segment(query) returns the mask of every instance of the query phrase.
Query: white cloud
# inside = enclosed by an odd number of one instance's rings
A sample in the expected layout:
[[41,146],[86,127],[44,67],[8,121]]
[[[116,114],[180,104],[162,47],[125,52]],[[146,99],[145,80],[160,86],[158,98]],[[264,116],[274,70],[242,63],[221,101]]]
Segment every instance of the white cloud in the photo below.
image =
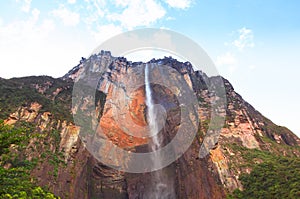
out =
[[22,10],[25,12],[29,12],[31,7],[31,1],[33,0],[24,0],[24,5],[22,6]]
[[6,44],[10,43],[17,42],[27,41],[31,39],[36,39],[43,38],[49,34],[55,27],[55,25],[52,20],[43,20],[42,23],[38,23],[40,19],[39,14],[40,16],[40,11],[37,9],[32,9],[31,14],[28,19],[24,20],[15,21],[1,27],[0,32],[0,43],[4,43]]
[[98,25],[102,25],[101,24],[102,21],[103,23],[106,12],[108,12],[105,0],[85,0],[85,5],[83,6],[84,12],[81,12],[81,15],[84,23],[89,26],[90,29],[92,29]]
[[[166,17],[167,11],[162,5],[166,5],[165,1],[159,0],[115,0],[111,1],[103,0],[84,0],[85,4],[82,8],[86,11],[81,13],[81,18],[83,22],[87,25],[89,30],[95,35],[95,32],[99,32],[96,27],[101,27],[109,24],[113,24],[116,26],[121,26],[121,29],[125,31],[133,29],[139,27],[148,27],[155,24],[160,20],[175,20],[175,18],[171,16]],[[175,8],[187,8],[191,6],[193,0],[186,0],[176,1],[168,1],[170,7]]]
[[28,13],[29,12],[31,8],[31,4],[32,0],[16,0],[17,3],[21,3],[22,4],[21,9],[22,11]]
[[40,12],[38,9],[34,9],[31,13],[32,13],[32,20],[35,22],[37,22],[39,18]]
[[249,65],[249,68],[250,70],[254,70],[258,67],[255,65]]
[[71,11],[64,7],[61,7],[57,9],[52,11],[51,13],[56,17],[57,17],[62,20],[63,24],[66,26],[75,26],[79,24],[80,20],[80,15],[78,13],[74,12]]
[[182,9],[186,9],[190,7],[192,2],[192,0],[166,0],[166,2],[170,7],[175,8]]
[[130,0],[115,0],[114,3],[116,6],[126,7],[130,2]]
[[163,59],[164,55],[157,55],[155,51],[149,50],[141,50],[137,51],[134,51],[127,54],[122,55],[128,59],[128,60],[138,62],[140,61],[147,62],[154,58],[154,57],[157,58],[162,57]]
[[167,17],[166,20],[169,21],[175,20],[175,18],[173,17]]
[[228,70],[231,72],[235,71],[236,67],[237,67],[238,61],[236,57],[233,53],[229,52],[226,52],[226,53],[219,56],[217,56],[216,61],[215,63],[217,67],[228,67]]
[[[105,0],[85,0],[80,2],[76,0],[65,0],[66,5],[62,5],[58,2],[54,2],[58,7],[53,10],[46,10],[48,14],[41,15],[39,10],[34,8],[31,0],[14,0],[23,11],[28,12],[23,19],[11,19],[7,21],[0,22],[0,53],[2,56],[0,68],[1,76],[6,77],[32,75],[45,74],[57,76],[59,74],[63,75],[64,72],[76,65],[81,56],[85,56],[89,54],[99,42],[102,42],[115,35],[137,27],[143,27],[157,24],[158,20],[173,20],[172,15],[166,15],[167,10],[163,6],[168,6],[163,0],[116,0],[112,2]],[[81,28],[77,31],[68,28],[56,29],[57,22],[60,22],[67,26],[77,26],[74,28],[78,28],[80,23],[86,23],[87,28]],[[82,40],[82,35],[87,35]],[[187,6],[178,6],[182,8]]]
[[53,21],[49,20],[45,20],[40,24],[38,24],[40,12],[38,9],[32,9],[31,14],[28,19],[24,20],[20,20],[12,22],[6,25],[2,25],[1,29],[0,30],[0,44],[5,44],[0,46],[6,46],[10,44],[10,43],[15,44],[19,42],[21,43],[32,39],[36,39],[43,38],[48,35],[50,31],[52,31],[55,27]]
[[128,60],[133,61],[139,62],[140,61],[147,62],[154,58],[162,58],[171,56],[179,61],[185,62],[186,60],[182,59],[184,58],[179,57],[174,54],[156,49],[150,50],[152,49],[142,49],[140,50],[131,52],[127,54],[123,55],[123,56],[127,58]]
[[96,30],[97,31],[92,31],[91,33],[98,44],[118,34],[122,33],[123,30],[122,29],[120,26],[117,26],[113,24],[108,24],[106,25],[98,26]]
[[[43,52],[48,48],[45,48],[45,40],[55,28],[54,22],[50,20],[41,20],[39,14],[40,16],[40,11],[37,9],[33,9],[30,14],[28,18],[12,22],[8,24],[2,24],[0,31],[0,44],[1,64],[0,69],[2,77],[10,77],[18,75],[23,76],[32,74],[36,71],[41,71],[42,69],[43,61],[39,60],[40,57],[46,57]],[[37,67],[33,69],[34,65]]]
[[216,61],[216,65],[233,65],[237,64],[237,60],[234,54],[230,52],[226,52],[226,53],[217,57]]
[[251,48],[255,46],[254,42],[254,38],[253,31],[250,29],[248,29],[244,27],[236,31],[240,34],[239,35],[238,39],[234,40],[232,43],[233,46],[237,47],[241,51],[248,47]]
[[126,8],[120,13],[113,13],[107,16],[109,17],[107,18],[115,22],[120,22],[122,26],[123,27],[130,30],[136,27],[141,26],[147,26],[151,24],[164,17],[166,13],[165,9],[158,3],[154,0],[134,0],[130,1],[117,1],[115,2],[117,6],[120,6]]
[[77,3],[76,2],[76,0],[68,0],[68,3],[71,4]]
[[92,0],[92,6],[96,8],[96,13],[101,17],[103,17],[105,13],[106,1],[104,0]]

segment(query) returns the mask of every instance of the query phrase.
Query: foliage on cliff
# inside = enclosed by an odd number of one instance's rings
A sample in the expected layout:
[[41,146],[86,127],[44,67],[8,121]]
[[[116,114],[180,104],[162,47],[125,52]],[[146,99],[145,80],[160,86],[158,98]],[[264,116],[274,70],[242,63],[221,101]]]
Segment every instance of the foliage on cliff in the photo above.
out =
[[[50,77],[45,76],[36,77],[16,78],[7,80],[0,78],[0,119],[5,119],[12,113],[18,110],[18,108],[22,106],[26,106],[33,102],[39,102],[42,106],[42,111],[47,111],[55,113],[55,116],[60,119],[69,120],[73,119],[70,113],[71,104],[71,100],[72,84],[63,81],[59,79],[55,79]],[[56,94],[55,92],[57,89],[61,89],[61,91]]]
[[271,153],[267,151],[260,150],[254,149],[249,149],[242,147],[234,146],[235,150],[241,152],[244,159],[244,161],[239,163],[241,167],[252,167],[252,171],[248,174],[242,174],[240,177],[243,186],[243,190],[236,189],[232,194],[228,196],[229,199],[268,198],[276,199],[289,198],[291,199],[296,198],[300,198],[300,158],[293,156],[288,157]]
[[[19,151],[22,151],[27,145],[32,132],[32,128],[24,123],[21,127],[4,125],[3,121],[0,121],[0,198],[11,199],[21,199],[34,198],[53,199],[57,197],[38,186],[34,183],[34,179],[29,175],[30,170],[35,166],[35,160],[29,161],[25,159]],[[3,168],[6,166],[8,168]]]

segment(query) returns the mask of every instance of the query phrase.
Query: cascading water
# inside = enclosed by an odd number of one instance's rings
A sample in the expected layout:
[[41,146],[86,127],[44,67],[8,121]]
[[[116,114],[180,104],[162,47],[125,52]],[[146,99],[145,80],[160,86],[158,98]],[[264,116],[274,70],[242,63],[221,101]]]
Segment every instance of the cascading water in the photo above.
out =
[[[146,64],[145,71],[145,80],[146,100],[146,105],[148,109],[147,116],[147,120],[150,130],[150,134],[152,137],[153,144],[152,144],[151,148],[153,151],[157,150],[160,146],[160,141],[157,135],[159,128],[158,129],[157,117],[157,113],[156,113],[154,104],[152,98],[152,93],[149,81],[149,68],[148,64]],[[155,157],[153,161],[154,161],[155,167],[158,166],[160,166],[160,162],[161,162],[159,155],[158,157]]]
[[[158,150],[161,146],[162,142],[159,137],[158,133],[160,129],[158,123],[159,110],[158,112],[153,102],[152,92],[149,79],[150,77],[150,73],[149,64],[146,64],[145,69],[145,88],[146,96],[147,116],[147,120],[150,130],[150,134],[152,137],[152,143],[150,143],[151,150],[154,151]],[[168,175],[164,174],[162,169],[153,172],[151,185],[152,183],[151,191],[146,198],[157,199],[171,199],[175,198],[175,195],[173,186],[173,182],[169,182]],[[161,166],[162,157],[158,154],[153,157],[153,167],[158,168]]]

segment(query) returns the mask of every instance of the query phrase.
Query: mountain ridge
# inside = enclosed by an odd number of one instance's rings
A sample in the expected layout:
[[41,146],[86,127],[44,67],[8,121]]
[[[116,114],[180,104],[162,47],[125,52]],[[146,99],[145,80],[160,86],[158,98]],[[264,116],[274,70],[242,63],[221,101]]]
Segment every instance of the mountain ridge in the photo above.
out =
[[[100,125],[106,129],[107,138],[117,145],[125,148],[130,151],[138,150],[146,144],[148,140],[132,138],[126,135],[119,127],[120,123],[110,119],[110,101],[113,97],[113,92],[120,92],[114,81],[121,82],[126,86],[130,85],[126,77],[132,75],[132,68],[139,67],[143,62],[130,62],[123,58],[114,58],[105,50],[87,59],[83,58],[80,63],[59,79],[45,76],[5,79],[0,79],[1,83],[0,89],[2,94],[0,101],[1,117],[5,124],[14,125],[25,122],[33,125],[36,133],[43,136],[36,138],[31,138],[26,148],[13,153],[21,155],[27,160],[35,158],[40,159],[30,173],[37,179],[37,184],[43,187],[47,185],[50,191],[63,198],[90,198],[94,197],[111,198],[142,198],[149,186],[151,178],[148,174],[131,174],[118,171],[110,168],[97,161],[86,149],[79,136],[80,129],[72,122],[71,111],[75,111],[71,104],[73,84],[75,79],[94,72],[105,71],[106,74],[99,84],[99,97],[95,103]],[[195,93],[200,105],[199,112],[201,125],[191,146],[187,152],[166,169],[176,179],[175,184],[177,198],[224,198],[233,193],[233,198],[238,198],[238,194],[246,194],[252,188],[239,179],[244,175],[250,174],[258,166],[269,162],[277,164],[277,157],[294,158],[300,158],[300,141],[298,137],[286,128],[275,125],[256,110],[238,94],[228,80],[221,78],[224,84],[227,97],[225,125],[221,130],[219,139],[215,142],[213,147],[208,147],[209,153],[204,159],[199,159],[198,154],[201,145],[206,137],[210,122],[210,107],[211,98],[204,81],[219,81],[220,78],[208,77],[202,72],[194,71],[190,63],[183,63],[171,58],[166,57],[162,59],[148,61],[148,63],[160,63],[172,67],[182,75],[187,83]],[[138,106],[144,103],[144,91],[142,87],[130,95],[132,99],[130,113],[135,116],[135,121],[140,124],[144,124],[144,106]],[[176,106],[173,95],[169,93],[168,89],[154,85],[156,100],[161,103]],[[167,116],[168,126],[166,132],[161,133],[169,139],[175,135],[178,122],[176,110]],[[4,161],[2,153],[1,166],[8,168],[15,168],[11,160]],[[77,110],[92,104],[88,101],[77,106]],[[139,82],[143,75],[135,77],[134,81]],[[166,109],[168,114],[175,110]],[[237,189],[245,191],[239,193]],[[32,144],[39,141],[41,144]]]

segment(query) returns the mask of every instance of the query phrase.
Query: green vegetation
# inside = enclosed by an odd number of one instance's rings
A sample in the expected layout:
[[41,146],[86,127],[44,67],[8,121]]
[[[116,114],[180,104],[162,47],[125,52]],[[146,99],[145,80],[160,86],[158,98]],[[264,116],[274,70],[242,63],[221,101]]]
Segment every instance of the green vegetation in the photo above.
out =
[[300,198],[300,159],[296,157],[286,157],[278,155],[265,151],[254,149],[249,149],[236,145],[231,146],[235,151],[239,151],[244,160],[244,165],[238,165],[241,167],[248,167],[252,168],[251,174],[244,174],[240,176],[240,179],[244,188],[243,191],[237,189],[227,198],[232,199],[262,198],[277,199],[288,198],[292,199]]
[[53,171],[49,171],[49,173],[48,174],[52,176],[56,179],[58,176],[58,171],[60,167],[64,165],[65,167],[64,157],[62,153],[57,151],[54,153],[48,150],[44,154],[43,152],[44,159],[48,161],[49,163],[49,164],[53,166]]
[[[12,126],[4,125],[3,121],[0,120],[0,164],[2,165],[8,163],[18,165],[22,164],[22,157],[17,153],[14,151],[20,151],[25,148],[28,144],[30,136],[30,134],[32,130],[32,126],[26,123],[21,123],[17,126]],[[18,126],[22,126],[23,127],[18,127]]]
[[[22,124],[22,127],[4,125],[3,121],[0,121],[0,198],[7,199],[27,199],[36,198],[47,199],[58,198],[40,187],[35,185],[34,180],[29,176],[30,170],[36,165],[36,160],[30,161],[26,160],[18,151],[20,151],[28,145],[29,139],[30,134],[32,130],[31,126],[26,124]],[[5,164],[8,168],[4,168]]]
[[30,177],[28,173],[28,169],[23,167],[21,167],[6,169],[0,167],[0,198],[7,199],[29,199],[33,198],[38,199],[38,198],[45,199],[51,199],[58,198],[53,195],[53,194],[46,191],[40,187],[35,185]]
[[[10,79],[8,80],[4,79],[0,79],[0,119],[5,119],[12,113],[18,110],[19,107],[24,106],[29,106],[33,102],[37,102],[42,105],[41,111],[43,112],[47,111],[55,113],[55,117],[57,117],[57,119],[61,119],[71,121],[72,117],[70,112],[71,104],[71,97],[72,87],[70,83],[64,83],[57,79],[42,77],[28,77],[26,78]],[[42,94],[33,86],[38,84],[35,81],[41,82],[41,86],[46,87],[46,91]],[[54,97],[53,92],[58,88],[64,88],[58,95]],[[51,82],[47,84],[47,82]]]

